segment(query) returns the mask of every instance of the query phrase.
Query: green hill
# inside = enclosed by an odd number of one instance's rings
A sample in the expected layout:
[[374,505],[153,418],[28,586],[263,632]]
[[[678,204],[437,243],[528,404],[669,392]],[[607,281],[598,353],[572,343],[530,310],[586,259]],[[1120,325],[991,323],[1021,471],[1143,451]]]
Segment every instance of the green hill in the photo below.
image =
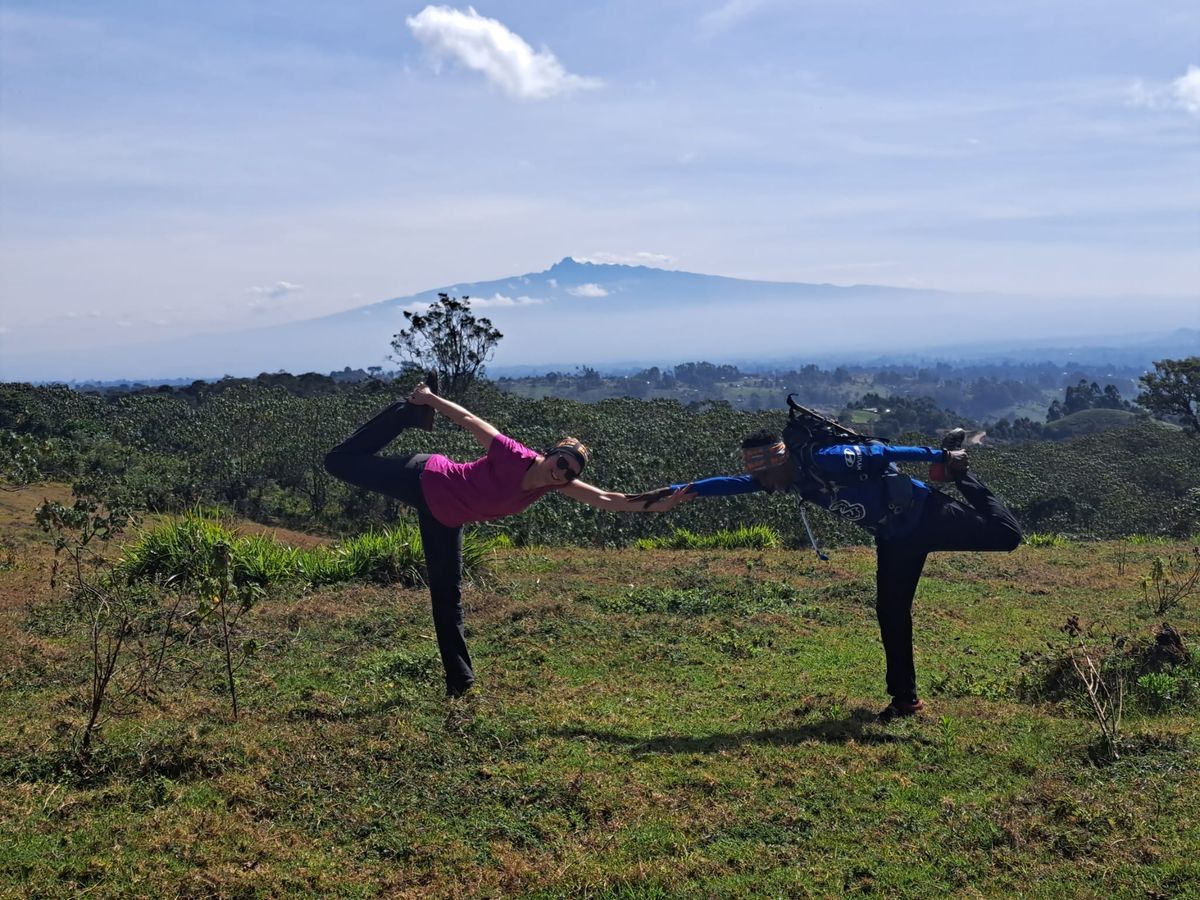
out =
[[1044,433],[1050,440],[1064,440],[1072,437],[1130,427],[1140,422],[1148,421],[1146,415],[1123,410],[1111,409],[1090,409],[1077,412],[1046,424]]

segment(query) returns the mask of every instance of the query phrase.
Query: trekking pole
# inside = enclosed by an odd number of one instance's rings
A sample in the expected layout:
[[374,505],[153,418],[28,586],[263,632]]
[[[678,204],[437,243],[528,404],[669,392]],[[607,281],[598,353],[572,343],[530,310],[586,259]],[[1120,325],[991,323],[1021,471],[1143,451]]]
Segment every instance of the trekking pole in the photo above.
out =
[[829,561],[829,557],[820,548],[807,518],[805,510],[803,506],[803,500],[799,501],[799,513],[811,544],[820,561]]

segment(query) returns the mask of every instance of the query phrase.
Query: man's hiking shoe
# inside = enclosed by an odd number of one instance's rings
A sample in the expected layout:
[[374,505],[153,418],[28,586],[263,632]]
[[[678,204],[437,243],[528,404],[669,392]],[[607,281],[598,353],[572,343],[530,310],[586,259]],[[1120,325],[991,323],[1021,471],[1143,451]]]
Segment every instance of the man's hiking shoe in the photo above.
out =
[[966,429],[960,427],[956,427],[945,434],[942,439],[941,444],[941,449],[948,451],[962,449],[967,435]]
[[[969,461],[964,458],[932,464],[929,469],[929,480],[936,482],[958,481],[966,475],[969,468]],[[941,443],[941,449],[948,452],[962,450],[966,447],[981,443],[986,431],[968,431],[961,427],[957,427],[944,434]]]
[[963,449],[982,444],[987,432],[982,430],[967,430],[961,427],[956,427],[945,434],[942,439],[940,447],[945,450],[954,450]]
[[462,685],[447,685],[446,692],[447,699],[458,699],[474,695],[473,689],[475,682],[472,681]]
[[917,716],[924,710],[925,704],[919,699],[912,703],[894,700],[878,714],[878,721],[883,724],[887,724],[899,718],[905,718]]

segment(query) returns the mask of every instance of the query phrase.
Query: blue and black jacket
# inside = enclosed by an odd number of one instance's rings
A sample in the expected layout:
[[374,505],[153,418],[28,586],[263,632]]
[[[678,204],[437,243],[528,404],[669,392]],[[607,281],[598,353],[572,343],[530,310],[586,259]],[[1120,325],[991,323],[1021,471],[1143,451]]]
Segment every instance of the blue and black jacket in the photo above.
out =
[[[835,444],[812,450],[799,460],[794,454],[795,479],[788,490],[800,493],[802,498],[845,518],[880,538],[897,538],[907,534],[916,526],[931,490],[924,482],[898,474],[895,462],[943,462],[946,453],[941,449],[870,443],[866,444]],[[714,477],[692,482],[692,488],[698,496],[728,496],[767,490],[753,475]],[[888,479],[894,477],[911,483],[911,494],[905,493],[905,501],[896,503],[897,492],[890,489]]]

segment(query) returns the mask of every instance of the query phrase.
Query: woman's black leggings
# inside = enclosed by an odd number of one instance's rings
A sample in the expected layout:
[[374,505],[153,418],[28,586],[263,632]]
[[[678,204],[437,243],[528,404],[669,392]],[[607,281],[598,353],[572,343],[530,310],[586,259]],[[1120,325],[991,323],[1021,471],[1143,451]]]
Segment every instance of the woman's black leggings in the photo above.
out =
[[465,639],[461,592],[462,570],[462,528],[444,526],[430,512],[422,492],[420,478],[430,454],[385,457],[376,455],[403,430],[418,424],[421,410],[403,403],[396,403],[382,411],[327,454],[324,467],[332,475],[351,484],[398,499],[416,509],[426,562],[436,637],[444,667],[448,695],[459,695],[473,685],[474,675]]
[[901,702],[914,702],[917,698],[916,680],[912,642],[912,603],[927,555],[935,551],[1012,551],[1021,543],[1022,532],[1014,516],[975,476],[969,473],[956,484],[971,506],[965,506],[937,489],[932,492],[914,529],[902,538],[877,539],[877,615],[886,657],[886,680],[888,693]]

